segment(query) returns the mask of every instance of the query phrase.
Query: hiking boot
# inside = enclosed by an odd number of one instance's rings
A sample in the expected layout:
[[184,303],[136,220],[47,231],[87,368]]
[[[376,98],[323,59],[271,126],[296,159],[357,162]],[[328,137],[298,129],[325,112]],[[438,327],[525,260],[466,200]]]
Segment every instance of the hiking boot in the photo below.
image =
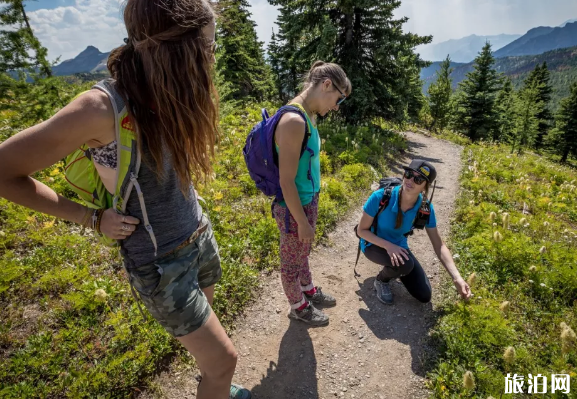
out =
[[235,384],[231,384],[230,390],[230,394],[229,399],[250,399],[252,396],[249,390],[246,389],[241,386]]
[[321,311],[317,309],[309,302],[308,302],[307,306],[302,310],[291,309],[291,310],[288,316],[293,319],[302,321],[312,326],[320,326],[328,324],[329,320],[328,316]]
[[316,287],[316,293],[311,296],[306,293],[307,292],[304,293],[306,298],[309,302],[311,302],[316,305],[329,306],[335,306],[336,304],[336,299],[330,295],[322,292],[321,287]]
[[390,287],[389,282],[383,282],[375,279],[374,283],[374,287],[376,291],[377,297],[382,303],[389,305],[393,305],[393,294]]

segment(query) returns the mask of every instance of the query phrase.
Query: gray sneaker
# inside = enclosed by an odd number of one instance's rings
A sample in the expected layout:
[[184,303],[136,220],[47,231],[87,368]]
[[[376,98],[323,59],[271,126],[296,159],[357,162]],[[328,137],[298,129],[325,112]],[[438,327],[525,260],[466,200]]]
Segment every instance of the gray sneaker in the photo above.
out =
[[316,287],[316,293],[311,296],[307,295],[309,294],[304,293],[306,298],[309,302],[311,302],[316,305],[329,306],[335,306],[336,304],[336,299],[330,295],[322,292],[321,287]]
[[229,399],[251,399],[252,396],[249,390],[246,389],[239,385],[233,384],[231,384]]
[[393,300],[393,294],[391,290],[390,286],[388,282],[383,282],[375,279],[374,283],[374,287],[376,291],[377,297],[381,302],[388,305],[392,305],[394,301]]
[[288,317],[293,319],[302,321],[312,326],[320,326],[328,324],[329,320],[329,317],[321,311],[317,309],[309,302],[307,306],[303,310],[299,311],[295,309],[291,309]]

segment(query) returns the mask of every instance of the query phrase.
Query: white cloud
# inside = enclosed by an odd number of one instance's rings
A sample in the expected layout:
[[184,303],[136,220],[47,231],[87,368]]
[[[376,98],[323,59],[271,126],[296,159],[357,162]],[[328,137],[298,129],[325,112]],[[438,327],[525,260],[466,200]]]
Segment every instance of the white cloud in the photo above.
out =
[[28,13],[31,25],[43,45],[48,48],[49,59],[53,60],[60,56],[61,61],[75,57],[89,45],[93,45],[103,52],[108,51],[121,44],[126,32],[121,17],[121,0],[76,0],[75,6],[59,7],[52,9],[42,9]]

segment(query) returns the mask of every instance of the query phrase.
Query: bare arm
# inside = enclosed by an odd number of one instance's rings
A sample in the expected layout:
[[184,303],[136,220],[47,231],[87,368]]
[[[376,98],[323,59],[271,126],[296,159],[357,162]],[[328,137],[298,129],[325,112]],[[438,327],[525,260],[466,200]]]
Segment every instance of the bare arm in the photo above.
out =
[[404,264],[404,259],[409,260],[408,251],[405,249],[386,240],[378,236],[370,230],[374,219],[364,211],[357,229],[357,233],[360,237],[373,244],[385,249],[391,257],[391,262],[393,266],[400,266],[400,264]]
[[425,228],[437,256],[451,277],[460,294],[463,298],[468,299],[471,295],[470,287],[468,285],[461,276],[455,265],[450,251],[444,243],[437,228]]
[[82,95],[69,104],[48,120],[24,130],[0,144],[0,196],[31,209],[74,222],[80,223],[84,216],[87,208],[57,194],[49,187],[29,176],[54,164],[83,144],[92,141],[106,142],[106,133],[114,130],[114,111],[106,95],[99,91],[93,90]]
[[300,200],[295,182],[300,157],[300,153],[305,133],[305,122],[299,115],[288,113],[282,116],[277,127],[275,136],[279,149],[279,179],[284,199],[291,214],[299,226],[299,230],[307,226],[312,230],[309,223]]

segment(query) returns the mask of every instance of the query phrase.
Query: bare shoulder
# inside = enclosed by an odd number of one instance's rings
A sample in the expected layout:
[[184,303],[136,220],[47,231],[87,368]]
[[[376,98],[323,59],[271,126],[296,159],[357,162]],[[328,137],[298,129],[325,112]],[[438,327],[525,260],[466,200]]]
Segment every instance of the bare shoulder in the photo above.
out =
[[277,134],[279,137],[279,141],[282,141],[284,135],[288,136],[292,138],[296,136],[297,137],[303,138],[305,133],[305,122],[301,116],[295,113],[286,113],[280,118],[277,128]]

